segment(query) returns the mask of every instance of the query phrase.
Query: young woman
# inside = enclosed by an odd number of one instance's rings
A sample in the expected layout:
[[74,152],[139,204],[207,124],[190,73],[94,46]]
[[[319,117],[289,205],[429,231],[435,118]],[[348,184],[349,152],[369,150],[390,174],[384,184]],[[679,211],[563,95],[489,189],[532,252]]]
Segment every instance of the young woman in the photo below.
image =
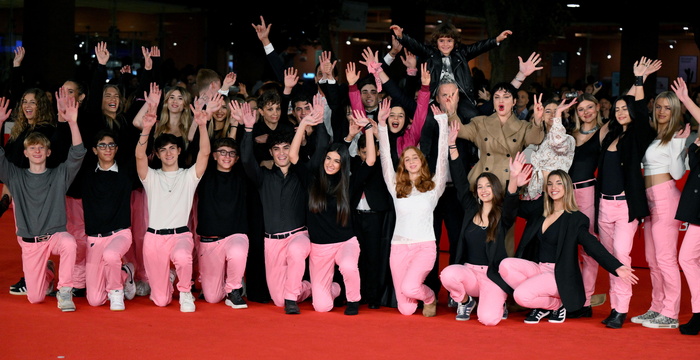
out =
[[[634,96],[626,95],[615,101],[614,116],[608,123],[608,130],[603,139],[596,186],[597,218],[598,231],[601,243],[619,260],[628,267],[631,263],[630,254],[634,236],[638,228],[639,220],[650,215],[645,188],[645,183],[639,166],[648,147],[657,135],[650,125],[644,97],[643,85],[645,76],[660,69],[660,62],[643,58],[635,63],[634,70],[637,79],[631,91]],[[610,298],[612,310],[610,316],[602,322],[611,328],[621,328],[626,318],[632,294],[631,283],[610,275]]]
[[[352,227],[350,201],[350,172],[349,155],[346,145],[341,143],[329,143],[330,137],[322,124],[315,130],[317,141],[314,153],[308,164],[308,182],[309,194],[307,222],[311,244],[309,259],[309,269],[314,310],[321,312],[326,312],[332,310],[334,300],[340,293],[341,289],[339,284],[332,282],[336,263],[344,279],[347,301],[346,315],[357,315],[359,310],[360,292],[360,277],[358,265],[360,247]],[[312,112],[301,120],[290,148],[289,157],[292,164],[296,164],[300,161],[299,151],[308,127],[323,123],[323,106],[320,102],[320,95],[316,95]],[[373,145],[372,131],[367,131],[370,137]]]
[[[379,123],[380,156],[383,176],[393,200],[396,213],[396,223],[391,243],[390,266],[397,298],[398,310],[405,315],[411,315],[416,311],[419,300],[423,302],[423,315],[429,318],[436,315],[437,298],[433,290],[422,283],[434,265],[436,257],[436,246],[433,225],[433,211],[445,188],[447,173],[447,151],[439,151],[435,174],[431,175],[427,162],[421,151],[415,147],[408,147],[403,151],[397,170],[394,169],[391,159],[388,129],[385,116],[380,116]],[[438,148],[447,149],[447,117],[437,106],[431,106],[440,128]]]
[[690,131],[690,125],[683,131],[683,121],[681,111],[681,102],[673,92],[665,91],[655,97],[652,127],[656,130],[657,135],[647,149],[643,159],[645,184],[650,213],[644,220],[645,250],[646,259],[649,266],[652,285],[652,299],[650,308],[645,314],[633,317],[631,321],[652,328],[677,328],[680,303],[681,279],[677,258],[677,250],[680,222],[674,218],[680,197],[680,192],[675,183],[685,174],[685,143]]
[[519,152],[515,158],[510,161],[511,180],[508,185],[508,190],[504,195],[503,186],[495,175],[487,172],[480,174],[471,191],[464,164],[458,159],[460,155],[455,144],[459,126],[454,122],[450,127],[449,145],[450,159],[450,172],[465,213],[457,254],[457,263],[446,267],[440,274],[441,281],[453,300],[458,303],[456,321],[469,321],[471,312],[476,304],[474,297],[479,297],[478,320],[485,325],[496,325],[506,316],[505,303],[508,293],[512,293],[512,289],[503,280],[497,271],[501,261],[507,257],[505,246],[505,236],[515,220],[518,206],[518,187],[527,184],[532,168],[523,169],[525,155]]
[[564,170],[553,170],[547,177],[544,198],[544,213],[533,220],[536,226],[530,226],[523,234],[514,258],[507,258],[500,263],[499,272],[507,284],[514,289],[514,298],[519,305],[533,309],[524,322],[530,324],[537,323],[545,317],[549,315],[549,322],[558,323],[564,322],[567,311],[575,311],[584,306],[585,294],[578,261],[578,248],[579,244],[610,273],[631,286],[638,281],[631,268],[622,264],[603,247],[588,230],[588,218],[578,210],[573,191],[572,181]]

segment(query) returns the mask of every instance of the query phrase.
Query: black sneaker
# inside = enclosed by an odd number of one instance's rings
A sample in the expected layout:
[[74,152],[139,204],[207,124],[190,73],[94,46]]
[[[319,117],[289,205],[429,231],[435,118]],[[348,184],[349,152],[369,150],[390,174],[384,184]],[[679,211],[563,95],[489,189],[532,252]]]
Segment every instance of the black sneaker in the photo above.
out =
[[73,288],[72,291],[72,296],[75,297],[86,297],[86,289],[84,288]]
[[564,306],[562,305],[559,309],[552,311],[548,321],[551,323],[562,323],[565,321],[567,312]]
[[523,321],[528,324],[536,324],[540,322],[540,320],[549,315],[551,312],[550,310],[542,309],[532,309],[531,313],[526,317],[527,318]]
[[358,315],[359,311],[359,302],[352,302],[348,301],[347,304],[347,306],[344,312],[345,315]]
[[25,279],[23,276],[17,283],[10,286],[10,288],[9,293],[13,295],[26,295],[27,293]]
[[300,314],[300,310],[296,301],[292,300],[289,300],[285,299],[285,313],[288,314]]
[[230,306],[235,309],[243,309],[248,307],[246,302],[242,297],[241,293],[241,289],[233,289],[227,296],[225,303],[228,306]]

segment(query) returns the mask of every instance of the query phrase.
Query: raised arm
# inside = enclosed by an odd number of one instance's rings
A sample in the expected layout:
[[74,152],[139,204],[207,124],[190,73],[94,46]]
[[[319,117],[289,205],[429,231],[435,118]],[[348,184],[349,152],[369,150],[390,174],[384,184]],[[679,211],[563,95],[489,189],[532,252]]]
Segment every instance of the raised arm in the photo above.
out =
[[437,154],[437,160],[433,180],[436,186],[435,189],[438,196],[441,196],[446,186],[448,170],[448,143],[447,145],[448,137],[448,116],[440,111],[439,107],[432,105],[432,109],[435,116],[434,117],[439,126],[439,130]]
[[[297,164],[300,158],[299,153],[300,153],[300,149],[306,135],[308,128],[323,123],[323,107],[320,103],[320,97],[318,94],[314,96],[314,104],[310,113],[301,120],[298,126],[291,144],[290,143],[289,159],[292,164]],[[320,151],[325,153],[325,147],[317,147],[315,150],[315,154]]]
[[519,187],[527,185],[529,183],[532,173],[532,166],[525,166],[525,154],[521,152],[518,152],[515,157],[509,158],[509,171],[510,177],[507,188],[508,193],[512,194],[516,194]]
[[388,99],[386,99],[380,103],[378,115],[378,123],[379,151],[383,177],[387,186],[388,190],[393,197],[396,198],[396,173],[391,154],[391,147],[389,142],[387,120],[389,113],[389,103]]
[[257,185],[261,184],[262,178],[262,170],[255,158],[254,151],[252,133],[256,118],[253,110],[248,102],[240,104],[235,100],[230,103],[232,116],[235,112],[241,115],[239,120],[244,126],[244,132],[241,141],[241,159],[247,176]]
[[149,105],[153,105],[157,108],[161,100],[162,92],[156,83],[153,81],[150,85],[150,92],[144,92],[144,96],[145,102],[133,119],[132,124],[138,129],[143,129],[143,118],[149,109]]
[[148,173],[148,158],[146,150],[150,133],[157,120],[156,113],[157,108],[152,104],[148,104],[148,109],[142,120],[142,127],[136,147],[135,152],[137,173],[141,181],[145,181]]
[[420,140],[422,130],[427,118],[430,99],[430,87],[431,75],[428,70],[427,63],[421,63],[421,88],[418,94],[415,111],[413,115],[413,121],[410,128],[405,131],[401,138],[401,147],[397,147],[397,149],[400,153],[405,147],[412,146],[416,146]]
[[511,82],[511,83],[517,90],[522,85],[526,78],[530,75],[535,71],[543,69],[543,67],[536,66],[540,63],[541,59],[539,53],[533,52],[525,62],[520,56],[518,56],[519,64],[519,71]]
[[206,110],[196,110],[194,106],[190,103],[190,107],[194,115],[194,123],[196,124],[199,131],[199,149],[195,164],[194,163],[195,169],[196,177],[201,179],[207,167],[211,150],[211,146],[209,136],[207,130],[207,122],[217,110],[221,107],[222,95],[218,93],[211,98]]
[[353,116],[352,114],[353,121],[357,126],[357,127],[365,130],[366,142],[366,158],[365,163],[369,166],[373,166],[376,161],[376,152],[374,135],[374,131],[371,130],[373,126],[369,119],[365,117],[358,111],[353,111]]
[[696,119],[700,119],[700,107],[689,97],[688,92],[687,85],[682,77],[678,77],[671,86],[672,89],[686,108],[689,113]]
[[65,88],[61,87],[55,94],[57,103],[61,103],[59,111],[59,118],[67,122],[71,131],[71,140],[72,146],[77,146],[82,144],[83,142],[77,122],[79,105],[74,96],[68,94]]

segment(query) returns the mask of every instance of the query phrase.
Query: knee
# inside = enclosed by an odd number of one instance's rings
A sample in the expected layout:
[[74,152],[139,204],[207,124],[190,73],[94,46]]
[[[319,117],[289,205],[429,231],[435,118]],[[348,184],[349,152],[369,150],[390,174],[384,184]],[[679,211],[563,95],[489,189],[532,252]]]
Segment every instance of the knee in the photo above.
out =
[[192,264],[192,253],[191,251],[179,250],[180,251],[176,251],[173,255],[173,263],[179,265],[183,265]]
[[445,267],[441,273],[440,274],[440,279],[442,283],[448,282],[449,283],[453,283],[456,279],[457,281],[456,270],[456,266],[458,265],[450,265],[446,267]]
[[479,314],[478,321],[481,323],[486,326],[494,326],[498,324],[499,324],[502,319],[502,315],[497,316],[487,317],[486,318],[480,315]]
[[114,264],[118,263],[121,264],[121,256],[118,252],[111,250],[107,250],[103,253],[102,258],[103,256],[103,261],[108,264]]

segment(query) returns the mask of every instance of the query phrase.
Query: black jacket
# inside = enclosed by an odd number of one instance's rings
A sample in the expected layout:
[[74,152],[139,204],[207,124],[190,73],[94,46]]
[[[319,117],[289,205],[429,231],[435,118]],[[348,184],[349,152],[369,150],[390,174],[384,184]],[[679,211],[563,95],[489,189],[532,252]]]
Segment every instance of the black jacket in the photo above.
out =
[[698,153],[699,148],[696,144],[691,144],[688,149],[688,158],[690,170],[681,195],[675,218],[681,221],[688,222],[695,225],[700,225],[700,157]]

